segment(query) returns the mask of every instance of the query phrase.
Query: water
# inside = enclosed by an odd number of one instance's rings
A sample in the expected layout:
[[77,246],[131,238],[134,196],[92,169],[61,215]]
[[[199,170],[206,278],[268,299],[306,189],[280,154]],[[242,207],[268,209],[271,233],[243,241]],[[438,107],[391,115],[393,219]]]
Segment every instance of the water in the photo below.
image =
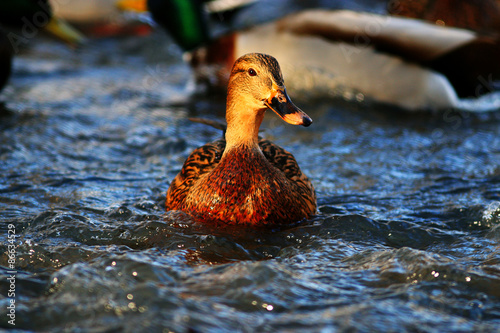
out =
[[452,112],[407,114],[365,103],[346,103],[339,99],[310,100],[289,90],[292,99],[316,121],[310,128],[292,127],[268,113],[262,127],[262,135],[291,151],[318,190],[319,214],[310,220],[287,228],[272,230],[216,230],[200,226],[181,213],[165,213],[163,206],[167,187],[192,149],[221,136],[220,131],[188,120],[192,115],[216,119],[224,116],[223,98],[190,97],[185,88],[190,71],[181,61],[180,53],[161,32],[151,36],[98,40],[76,52],[41,37],[15,59],[15,76],[1,96],[10,112],[3,111],[0,128],[0,255],[0,327],[13,328],[6,317],[9,287],[8,226],[15,229],[15,329],[30,331],[103,331],[246,332],[498,332],[500,323],[500,113],[477,114]]

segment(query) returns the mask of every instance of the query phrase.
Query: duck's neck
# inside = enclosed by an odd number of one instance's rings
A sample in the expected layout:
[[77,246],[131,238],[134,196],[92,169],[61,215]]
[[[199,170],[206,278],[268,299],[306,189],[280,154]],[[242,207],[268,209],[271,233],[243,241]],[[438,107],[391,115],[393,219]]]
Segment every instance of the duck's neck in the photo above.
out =
[[265,109],[256,108],[249,100],[247,104],[243,96],[235,97],[229,96],[227,101],[226,110],[227,129],[225,137],[226,139],[226,152],[236,147],[241,147],[259,150],[258,141],[258,137],[259,129],[264,117]]

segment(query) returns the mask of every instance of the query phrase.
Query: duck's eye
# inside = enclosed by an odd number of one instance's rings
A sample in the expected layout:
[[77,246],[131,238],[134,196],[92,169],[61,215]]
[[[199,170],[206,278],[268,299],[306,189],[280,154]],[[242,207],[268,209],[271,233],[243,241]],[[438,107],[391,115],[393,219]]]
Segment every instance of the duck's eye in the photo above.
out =
[[252,68],[251,67],[248,71],[248,74],[251,76],[255,76],[257,75],[256,71]]

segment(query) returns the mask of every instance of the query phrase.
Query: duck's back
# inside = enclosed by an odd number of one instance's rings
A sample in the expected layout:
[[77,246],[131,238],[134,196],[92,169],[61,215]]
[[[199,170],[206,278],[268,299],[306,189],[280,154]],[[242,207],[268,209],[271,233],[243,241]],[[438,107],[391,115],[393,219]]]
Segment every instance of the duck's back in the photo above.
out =
[[221,159],[225,146],[225,141],[221,140],[208,144],[195,150],[186,161],[182,170],[172,183],[167,193],[166,210],[182,210],[205,222],[215,223],[263,225],[287,224],[310,216],[316,212],[316,199],[314,189],[310,181],[301,171],[293,155],[269,141],[261,139],[258,144],[262,151],[246,149],[232,149]]

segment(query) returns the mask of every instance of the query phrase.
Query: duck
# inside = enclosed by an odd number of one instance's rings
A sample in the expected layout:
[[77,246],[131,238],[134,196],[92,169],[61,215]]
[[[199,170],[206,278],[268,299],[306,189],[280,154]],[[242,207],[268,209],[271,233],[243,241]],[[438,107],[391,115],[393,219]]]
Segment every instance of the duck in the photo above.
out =
[[[186,0],[190,5],[178,6],[174,0],[149,0],[148,5],[154,19],[168,31],[185,52],[185,58],[194,70],[196,83],[224,91],[233,61],[242,54],[253,52],[272,54],[279,59],[285,76],[291,79],[290,88],[297,92],[303,92],[309,97],[340,96],[353,101],[371,101],[411,111],[426,110],[440,110],[460,107],[461,98],[476,98],[493,90],[492,82],[500,80],[500,46],[498,34],[485,34],[472,30],[434,24],[420,19],[344,9],[308,9],[297,11],[279,19],[214,36],[210,33],[206,17],[200,18],[200,1]],[[158,12],[159,4],[170,4],[169,10]],[[191,25],[186,22],[197,22]]]
[[287,93],[278,61],[272,56],[260,53],[249,53],[238,58],[232,67],[228,85],[226,104],[226,117],[227,127],[224,138],[214,141],[194,150],[185,161],[180,172],[172,181],[166,195],[166,211],[182,211],[201,223],[213,225],[227,225],[261,227],[289,225],[308,218],[315,214],[317,206],[315,190],[310,180],[301,170],[293,155],[279,146],[257,135],[267,109],[274,111],[285,122],[295,125],[309,126],[312,122],[311,118],[293,103]]
[[0,3],[0,91],[5,87],[12,71],[13,56],[32,38],[38,35],[39,31],[43,30],[70,45],[75,46],[84,42],[85,38],[81,33],[62,20],[52,14],[52,9],[48,0],[2,0]]

